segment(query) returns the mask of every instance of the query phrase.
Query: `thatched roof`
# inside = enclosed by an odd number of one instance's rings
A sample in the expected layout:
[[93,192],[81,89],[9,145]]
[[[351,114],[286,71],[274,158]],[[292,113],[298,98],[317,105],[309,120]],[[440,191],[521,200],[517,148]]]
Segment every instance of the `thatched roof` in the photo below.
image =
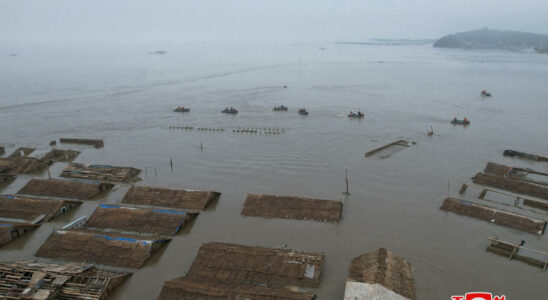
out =
[[299,219],[320,221],[329,222],[338,222],[340,218],[342,209],[342,202],[338,201],[312,199],[306,198],[286,196],[258,195],[250,194],[247,197],[241,214],[245,216],[255,216],[270,217],[292,219]]
[[482,185],[489,186],[510,191],[511,192],[535,197],[543,199],[548,201],[548,186],[531,183],[509,177],[502,176],[498,176],[493,174],[488,173],[484,173],[478,172],[472,179],[474,183]]
[[80,151],[70,150],[52,149],[51,151],[46,154],[42,157],[43,160],[61,162],[70,162],[74,160],[81,152]]
[[453,198],[446,198],[443,203],[440,209],[458,214],[472,217],[500,225],[518,229],[527,232],[542,235],[546,226],[546,221],[525,216],[477,204],[466,201]]
[[28,174],[40,172],[44,170],[48,167],[48,164],[45,162],[33,157],[19,157],[11,158],[0,158],[0,173],[9,174]]
[[0,155],[4,154],[5,152],[5,148],[1,146],[0,147]]
[[415,293],[414,282],[411,265],[402,258],[383,248],[378,249],[378,250],[364,254],[353,259],[349,271],[349,276],[347,281],[358,282],[372,284],[379,284],[392,291],[409,299],[415,299]]
[[33,148],[21,147],[17,149],[14,152],[8,156],[11,158],[24,157],[25,157],[29,155],[36,150]]
[[0,174],[0,188],[1,188],[9,184],[16,179],[16,175],[4,174]]
[[63,143],[81,144],[88,145],[92,145],[96,148],[102,148],[104,145],[104,141],[101,139],[88,139],[70,138],[60,138],[60,142]]
[[103,204],[98,207],[90,218],[86,223],[86,228],[111,229],[119,231],[166,235],[174,235],[197,214],[190,214],[184,211],[166,210],[137,208],[114,205],[109,205]]
[[9,242],[14,239],[35,228],[41,226],[37,224],[13,222],[0,221],[0,246]]
[[108,271],[96,268],[92,265],[84,264],[70,263],[63,265],[58,265],[24,261],[17,262],[6,262],[0,263],[0,274],[5,274],[0,279],[0,298],[19,299],[50,299],[84,299],[95,300],[104,299],[111,290],[115,288],[125,280],[131,273]]
[[311,300],[315,297],[312,293],[298,292],[285,289],[275,289],[257,285],[224,283],[210,280],[198,280],[187,276],[166,281],[157,300],[176,300],[199,299],[239,299],[268,300]]
[[86,200],[96,199],[110,191],[114,185],[110,183],[106,183],[86,181],[76,181],[56,179],[31,179],[20,191],[19,189],[18,194],[30,195],[47,197],[68,198]]
[[46,199],[8,195],[0,195],[0,218],[19,219],[29,221],[34,221],[32,220],[40,221],[39,218],[43,217],[42,221],[46,221],[65,212],[74,206],[80,205],[82,201],[72,200]]
[[91,165],[76,163],[70,163],[62,172],[60,176],[62,177],[71,178],[99,181],[122,182],[131,182],[141,180],[137,177],[141,170],[130,167],[119,167],[108,165]]
[[140,186],[132,186],[123,198],[122,203],[147,205],[168,207],[191,210],[204,210],[208,205],[211,202],[218,197],[220,193],[209,191],[195,191],[179,189],[170,189],[150,187]]
[[154,251],[170,240],[154,237],[145,238],[137,236],[94,231],[60,230],[55,230],[34,255],[41,257],[56,258],[101,264],[119,267],[140,268],[150,257]]
[[318,287],[324,258],[322,254],[302,252],[286,249],[273,249],[221,243],[207,243],[202,245],[187,275],[197,279],[206,280],[219,280],[228,283],[238,283],[255,284],[271,286],[285,285],[285,284],[308,287]]

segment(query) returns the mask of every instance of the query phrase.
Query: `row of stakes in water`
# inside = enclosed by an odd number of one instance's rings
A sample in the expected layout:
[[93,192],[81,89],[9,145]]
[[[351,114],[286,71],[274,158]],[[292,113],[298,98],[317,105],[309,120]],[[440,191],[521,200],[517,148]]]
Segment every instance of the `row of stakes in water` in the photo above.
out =
[[[281,128],[269,128],[263,127],[265,128],[250,127],[242,128],[238,127],[237,129],[233,129],[233,133],[246,133],[259,134],[276,135],[280,134],[285,133],[285,129]],[[169,129],[190,130],[204,131],[215,132],[224,132],[225,129],[221,128],[200,128],[202,127],[197,128],[190,126],[169,126]]]
[[259,128],[255,127],[249,128],[250,127],[244,128],[237,127],[239,128],[237,129],[233,129],[233,133],[239,133],[264,134],[271,135],[269,134],[276,135],[284,133],[285,133],[285,129],[281,128]]

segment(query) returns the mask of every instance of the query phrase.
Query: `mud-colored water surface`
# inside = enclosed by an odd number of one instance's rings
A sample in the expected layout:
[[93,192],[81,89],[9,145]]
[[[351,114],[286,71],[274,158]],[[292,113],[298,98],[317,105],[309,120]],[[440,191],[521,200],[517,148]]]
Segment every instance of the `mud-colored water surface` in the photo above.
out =
[[[323,252],[326,256],[319,289],[310,289],[321,300],[342,299],[351,258],[384,246],[413,264],[417,299],[450,299],[451,295],[480,290],[506,295],[510,299],[545,299],[547,272],[485,252],[490,236],[517,243],[525,239],[527,247],[547,251],[548,239],[438,210],[448,192],[455,197],[461,185],[491,161],[548,172],[548,164],[502,157],[504,148],[548,155],[547,102],[548,56],[525,53],[443,50],[422,46],[365,46],[326,44],[280,45],[227,45],[199,44],[165,45],[166,55],[147,55],[155,45],[55,49],[21,48],[13,58],[0,45],[0,146],[6,146],[4,157],[20,146],[38,148],[33,154],[49,152],[49,141],[63,137],[104,138],[105,148],[59,144],[55,147],[83,151],[74,162],[109,164],[142,168],[140,185],[220,191],[220,199],[196,218],[192,225],[179,234],[111,295],[113,299],[155,299],[164,281],[185,275],[203,242],[225,242],[276,248],[283,244],[300,251]],[[337,223],[246,217],[240,215],[247,193],[295,196],[343,201],[342,219]],[[30,259],[54,228],[59,228],[78,217],[91,214],[99,203],[119,203],[130,185],[120,183],[104,200],[90,201],[0,249],[1,260]],[[365,152],[401,139],[415,143],[387,158],[365,157]],[[16,193],[32,176],[22,175],[0,191],[4,194]],[[454,126],[448,122],[455,117],[470,119],[470,127]],[[348,112],[360,110],[366,114],[364,119],[347,119]],[[55,163],[49,170],[57,178],[66,163]],[[240,128],[267,128],[260,133],[235,133]],[[232,106],[240,110],[237,115],[221,114],[222,109]],[[179,104],[192,109],[188,114],[172,112]],[[509,210],[543,219],[544,215],[510,208]],[[345,169],[348,169],[350,195],[345,197]],[[289,112],[272,112],[273,106],[288,105]],[[482,98],[479,91],[488,89],[494,97]],[[298,108],[307,108],[309,116],[297,115]],[[174,130],[169,126],[191,127],[195,130]],[[269,128],[279,129],[281,134],[265,134]],[[221,131],[196,130],[196,128],[225,128]],[[431,125],[435,135],[426,136]]]

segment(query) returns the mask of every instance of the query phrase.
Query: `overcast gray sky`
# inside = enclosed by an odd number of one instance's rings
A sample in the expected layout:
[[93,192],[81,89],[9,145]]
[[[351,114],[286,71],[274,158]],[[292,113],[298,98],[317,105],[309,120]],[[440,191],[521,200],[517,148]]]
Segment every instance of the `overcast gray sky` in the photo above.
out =
[[132,0],[0,0],[0,43],[22,42],[47,43],[97,41],[201,41],[224,40],[268,40],[307,41],[320,40],[324,41],[361,40],[374,37],[401,38],[436,38],[449,33],[485,27],[544,33],[548,33],[548,0],[326,0]]

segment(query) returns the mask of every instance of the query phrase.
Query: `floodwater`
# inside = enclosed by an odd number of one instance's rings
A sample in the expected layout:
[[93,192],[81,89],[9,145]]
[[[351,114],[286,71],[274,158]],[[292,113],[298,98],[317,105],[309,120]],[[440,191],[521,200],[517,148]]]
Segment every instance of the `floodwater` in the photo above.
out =
[[[49,141],[63,137],[104,138],[104,149],[61,144],[56,147],[84,150],[76,161],[142,168],[140,185],[222,191],[218,203],[201,214],[189,229],[178,235],[112,294],[112,299],[155,299],[165,281],[185,274],[202,243],[213,241],[272,247],[284,244],[295,250],[323,252],[326,256],[320,287],[312,290],[319,300],[342,299],[351,258],[383,246],[413,263],[417,299],[450,299],[451,295],[481,290],[506,295],[508,299],[545,299],[548,272],[485,252],[489,236],[513,242],[526,241],[526,247],[548,251],[548,239],[438,210],[448,192],[455,197],[460,185],[492,161],[548,172],[548,165],[502,157],[504,148],[548,155],[548,133],[546,129],[548,56],[524,53],[435,49],[430,46],[372,46],[324,44],[267,45],[198,43],[191,44],[92,46],[85,48],[0,47],[0,141],[7,153],[19,146],[36,147],[39,154],[49,150]],[[344,202],[341,222],[337,224],[240,216],[246,193],[289,195],[338,200]],[[1,260],[40,259],[32,256],[53,230],[83,215],[89,216],[99,203],[118,203],[129,186],[121,185],[104,200],[88,202],[0,249]],[[364,152],[402,138],[416,144],[385,159],[364,156]],[[232,133],[237,127],[280,128],[284,134],[274,135]],[[0,193],[15,193],[31,176],[21,176]],[[225,128],[224,132],[173,130],[169,126]],[[465,128],[448,124],[453,117],[471,119],[471,125]],[[350,120],[345,117],[352,110],[365,112],[365,120]],[[345,171],[348,168],[350,196],[343,196]],[[219,113],[229,105],[241,111],[235,116]],[[52,176],[59,175],[65,164],[57,162],[51,169]],[[179,104],[192,109],[185,114],[171,112]],[[272,112],[272,106],[287,105],[289,112]],[[545,215],[523,210],[504,208],[540,218]],[[310,114],[305,117],[296,114],[299,107],[306,107]],[[480,90],[488,89],[494,97],[480,98]],[[166,55],[147,54],[159,48],[168,50]],[[425,135],[432,125],[435,133],[431,138]],[[478,193],[471,190],[467,194],[472,200]]]

